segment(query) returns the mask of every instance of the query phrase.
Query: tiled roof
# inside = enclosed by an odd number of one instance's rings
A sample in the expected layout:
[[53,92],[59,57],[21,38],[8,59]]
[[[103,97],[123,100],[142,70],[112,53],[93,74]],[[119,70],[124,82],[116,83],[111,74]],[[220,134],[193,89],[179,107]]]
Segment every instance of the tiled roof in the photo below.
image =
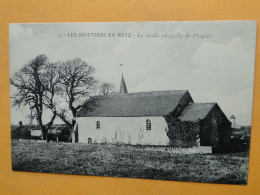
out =
[[89,109],[85,105],[79,112],[77,117],[126,117],[149,116],[163,116],[167,115],[175,109],[179,102],[186,93],[190,93],[186,90],[175,90],[173,91],[159,91],[145,92],[135,93],[117,94],[113,94],[105,96],[100,96],[97,101],[93,109]]
[[217,103],[191,103],[186,107],[178,118],[179,119],[182,121],[187,121],[196,122],[200,120],[198,119],[204,119]]

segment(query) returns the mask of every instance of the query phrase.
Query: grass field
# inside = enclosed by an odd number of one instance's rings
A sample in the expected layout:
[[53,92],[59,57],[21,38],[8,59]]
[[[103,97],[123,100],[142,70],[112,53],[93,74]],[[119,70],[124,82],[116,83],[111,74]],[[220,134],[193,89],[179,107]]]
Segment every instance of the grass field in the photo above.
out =
[[160,148],[129,146],[101,145],[72,144],[70,143],[57,143],[55,142],[49,143],[25,140],[12,140],[12,166],[14,171],[44,172],[91,175],[141,178],[158,179],[198,182],[216,183],[247,184],[248,157],[248,153],[218,154],[176,154],[168,148]]

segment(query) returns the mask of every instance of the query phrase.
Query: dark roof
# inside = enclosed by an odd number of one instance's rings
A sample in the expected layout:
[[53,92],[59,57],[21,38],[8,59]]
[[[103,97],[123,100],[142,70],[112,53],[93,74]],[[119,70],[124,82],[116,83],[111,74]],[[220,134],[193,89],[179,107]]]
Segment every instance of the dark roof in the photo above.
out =
[[212,109],[218,103],[191,103],[186,107],[178,118],[179,119],[182,121],[186,121],[195,122],[199,121],[199,119],[204,119]]
[[18,125],[11,125],[11,131],[12,131],[18,128],[20,126]]
[[27,127],[23,126],[18,126],[17,128],[11,131],[11,139],[25,139],[30,137],[30,131]]
[[39,126],[28,126],[28,128],[30,131],[35,130],[41,130],[41,127]]
[[58,134],[64,132],[70,132],[70,130],[67,125],[63,124],[65,125],[51,125],[53,126],[49,129],[48,133],[51,134]]
[[93,109],[88,109],[88,106],[85,106],[79,111],[78,116],[81,117],[114,117],[118,116],[118,117],[153,116],[163,116],[167,115],[174,110],[183,96],[187,93],[190,93],[186,90],[175,90],[173,91],[162,91],[142,92],[138,93],[118,94],[113,94],[105,96],[100,96],[97,101]]
[[[30,130],[41,130],[41,127],[38,125],[22,125],[25,127],[29,129]],[[63,127],[62,128],[66,127],[66,124],[53,124],[50,129],[55,129],[59,127],[59,128]]]
[[[60,131],[66,128],[67,129],[69,129],[66,124],[54,124],[50,127],[49,132],[51,132]],[[41,130],[41,127],[37,125],[38,126],[34,125],[35,126],[31,125],[33,126],[26,126],[30,131],[37,130]]]

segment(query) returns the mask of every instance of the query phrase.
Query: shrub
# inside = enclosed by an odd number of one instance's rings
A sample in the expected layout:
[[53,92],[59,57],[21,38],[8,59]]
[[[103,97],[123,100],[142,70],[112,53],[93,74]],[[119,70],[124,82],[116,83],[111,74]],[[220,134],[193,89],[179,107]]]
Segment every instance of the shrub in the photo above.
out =
[[196,141],[199,138],[200,126],[199,122],[195,123],[196,122],[183,122],[178,119],[166,119],[166,120],[168,124],[169,132],[168,130],[167,135],[171,141],[171,144],[175,146],[186,146],[188,147],[197,145]]

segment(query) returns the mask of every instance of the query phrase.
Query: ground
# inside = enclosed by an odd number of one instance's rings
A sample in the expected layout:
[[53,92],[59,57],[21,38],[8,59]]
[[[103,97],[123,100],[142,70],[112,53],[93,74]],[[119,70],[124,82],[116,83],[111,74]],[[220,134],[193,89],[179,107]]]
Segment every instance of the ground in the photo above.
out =
[[104,176],[129,177],[138,178],[160,179],[182,181],[216,183],[247,184],[248,156],[247,152],[241,153],[219,154],[176,154],[171,148],[161,147],[120,146],[110,145],[95,145],[64,143],[53,142],[49,143],[32,140],[12,140],[12,165],[14,171],[45,172],[72,174],[97,175]]

